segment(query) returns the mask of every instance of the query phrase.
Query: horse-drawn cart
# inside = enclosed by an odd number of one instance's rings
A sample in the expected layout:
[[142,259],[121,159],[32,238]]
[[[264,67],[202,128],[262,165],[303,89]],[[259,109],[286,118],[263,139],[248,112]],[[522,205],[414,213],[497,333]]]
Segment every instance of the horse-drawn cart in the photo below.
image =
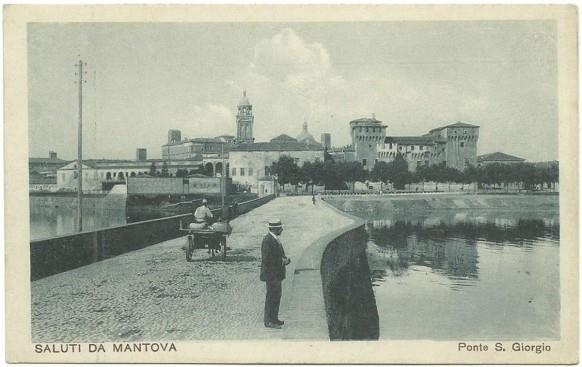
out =
[[211,226],[206,228],[180,228],[181,231],[188,232],[187,238],[186,259],[188,262],[192,261],[192,254],[195,249],[208,249],[210,255],[215,256],[219,253],[224,261],[226,259],[227,249],[227,237],[233,230],[227,222],[218,222]]

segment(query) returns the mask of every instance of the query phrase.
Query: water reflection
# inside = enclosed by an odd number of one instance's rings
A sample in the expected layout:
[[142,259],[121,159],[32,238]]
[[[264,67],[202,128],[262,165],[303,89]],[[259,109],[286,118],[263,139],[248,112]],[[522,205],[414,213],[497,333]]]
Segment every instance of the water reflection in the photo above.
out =
[[448,224],[442,221],[438,222],[434,219],[418,221],[385,221],[377,220],[368,222],[367,227],[372,244],[380,247],[371,252],[374,264],[373,277],[375,282],[382,280],[386,273],[381,264],[385,264],[387,269],[395,276],[401,276],[411,264],[426,267],[450,277],[478,278],[478,254],[476,244],[477,240],[486,241],[490,246],[501,245],[520,246],[530,250],[535,239],[544,238],[556,241],[559,239],[559,225],[554,220],[534,219],[520,219],[496,218],[492,222],[481,216],[474,218],[455,215],[452,219],[453,224]]
[[[188,206],[178,206],[170,208],[161,208],[150,205],[126,205],[125,196],[111,194],[103,197],[89,197],[83,199],[83,230],[88,231],[142,221],[187,213],[192,209]],[[30,232],[32,240],[46,238],[75,233],[77,232],[77,214],[78,210],[75,197],[38,197],[30,196]]]
[[379,316],[381,337],[391,339],[424,338],[437,340],[466,339],[538,339],[559,337],[559,230],[559,214],[553,211],[537,212],[482,211],[477,213],[468,211],[441,210],[419,214],[389,212],[382,218],[375,214],[367,223],[366,229],[369,234],[367,253]]
[[[77,208],[72,206],[41,205],[34,205],[30,204],[30,234],[32,240],[37,239],[53,237],[77,232]],[[92,230],[124,224],[126,223],[125,212],[125,207],[116,208],[102,205],[92,206],[89,205],[83,208],[83,231]]]

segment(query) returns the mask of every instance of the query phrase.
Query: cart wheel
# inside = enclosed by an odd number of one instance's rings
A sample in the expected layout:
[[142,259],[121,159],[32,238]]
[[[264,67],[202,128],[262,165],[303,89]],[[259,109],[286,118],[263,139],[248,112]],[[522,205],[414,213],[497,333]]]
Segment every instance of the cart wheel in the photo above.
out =
[[227,249],[226,242],[226,238],[223,238],[221,241],[221,242],[222,258],[223,261],[226,260]]
[[189,235],[188,238],[188,247],[186,251],[186,258],[187,262],[191,262],[192,260],[192,256],[194,248],[193,237],[194,236]]

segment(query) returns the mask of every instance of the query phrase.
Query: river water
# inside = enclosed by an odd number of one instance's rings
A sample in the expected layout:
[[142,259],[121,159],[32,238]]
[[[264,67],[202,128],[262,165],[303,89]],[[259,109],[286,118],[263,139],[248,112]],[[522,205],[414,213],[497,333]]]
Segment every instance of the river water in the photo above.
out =
[[546,340],[559,338],[560,287],[559,282],[559,215],[557,210],[528,211],[510,210],[437,210],[420,213],[368,212],[355,210],[351,213],[367,219],[366,230],[368,234],[366,254],[379,321],[379,339],[477,340]]
[[[89,231],[132,223],[140,221],[165,217],[190,212],[191,206],[175,207],[170,210],[157,208],[151,206],[127,205],[126,195],[109,195],[102,197],[89,197],[83,199],[83,231]],[[71,197],[36,197],[30,196],[30,232],[31,240],[44,239],[64,235],[78,233],[77,216],[78,210],[75,198]]]

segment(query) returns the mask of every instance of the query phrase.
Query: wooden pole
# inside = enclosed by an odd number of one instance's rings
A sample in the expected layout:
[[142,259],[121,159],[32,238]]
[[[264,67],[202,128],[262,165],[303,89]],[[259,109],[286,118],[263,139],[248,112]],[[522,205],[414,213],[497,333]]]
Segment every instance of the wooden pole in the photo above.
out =
[[78,226],[78,231],[81,232],[82,230],[82,208],[83,188],[82,183],[83,179],[82,164],[82,103],[83,94],[82,96],[83,88],[83,61],[80,59],[77,66],[78,66],[78,161],[78,191],[77,195],[78,199],[78,214],[77,218]]
[[224,147],[224,142],[222,142],[221,145],[221,205],[221,210],[224,211],[225,203],[225,193],[226,189],[225,184],[225,174]]

